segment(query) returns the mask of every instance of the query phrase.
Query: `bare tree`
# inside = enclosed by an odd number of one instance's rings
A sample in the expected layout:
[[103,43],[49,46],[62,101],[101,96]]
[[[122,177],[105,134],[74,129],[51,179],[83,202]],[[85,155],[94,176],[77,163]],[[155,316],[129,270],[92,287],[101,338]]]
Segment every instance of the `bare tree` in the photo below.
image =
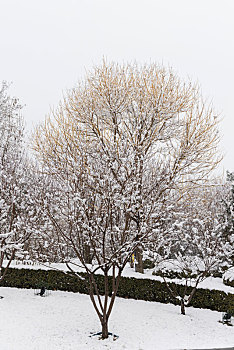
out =
[[[62,252],[64,243],[71,247],[89,276],[90,284],[90,296],[102,325],[102,338],[108,337],[108,321],[117,291],[120,277],[124,267],[135,249],[142,250],[143,242],[156,230],[162,208],[166,203],[169,193],[174,190],[181,191],[188,184],[198,183],[206,177],[219,161],[216,148],[219,138],[217,132],[217,120],[213,118],[212,108],[204,104],[197,86],[183,82],[171,71],[153,64],[148,66],[108,64],[104,61],[102,66],[94,68],[80,85],[69,92],[57,110],[45,120],[45,124],[38,127],[35,133],[35,149],[45,169],[59,183],[56,200],[57,206],[48,206],[48,216],[56,229]],[[103,304],[93,276],[100,269],[105,277],[105,294]],[[86,263],[84,255],[84,246],[89,246],[93,255],[95,266]],[[107,281],[110,273],[113,278],[113,289],[110,294]],[[94,297],[94,290],[97,295],[97,303]]]

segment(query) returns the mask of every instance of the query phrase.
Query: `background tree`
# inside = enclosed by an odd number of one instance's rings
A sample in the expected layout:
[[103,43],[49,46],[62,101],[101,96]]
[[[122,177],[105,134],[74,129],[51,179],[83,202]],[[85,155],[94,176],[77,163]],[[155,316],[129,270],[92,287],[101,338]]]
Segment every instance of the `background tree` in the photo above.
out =
[[[34,206],[33,198],[36,196],[36,187],[34,171],[25,154],[23,139],[23,122],[20,113],[21,108],[17,99],[9,97],[7,93],[7,86],[4,82],[0,94],[0,282],[2,281],[13,259],[21,256],[24,251],[25,244],[31,235],[36,229],[35,225],[39,217],[37,214],[39,209]],[[5,261],[6,263],[4,273],[2,268]]]
[[[227,172],[227,179],[226,184],[224,190],[225,192],[223,196],[223,202],[226,209],[225,215],[226,217],[226,224],[224,230],[225,235],[227,240],[233,245],[234,243],[234,173],[230,172]],[[233,266],[234,264],[234,254],[233,252],[232,261]]]
[[[108,64],[104,61],[102,66],[94,68],[80,85],[69,92],[57,110],[35,132],[35,149],[46,171],[58,181],[60,187],[56,201],[59,205],[53,207],[54,212],[47,210],[52,223],[57,228],[58,240],[70,246],[89,275],[90,287],[90,296],[102,324],[102,338],[108,337],[108,321],[118,287],[118,282],[124,267],[135,249],[142,250],[143,243],[158,227],[157,223],[171,191],[182,191],[186,182],[191,185],[204,180],[219,160],[216,148],[219,138],[217,132],[217,120],[213,118],[212,108],[204,104],[197,86],[182,81],[171,71],[153,64],[148,66]],[[96,287],[92,277],[97,270],[102,270],[107,282],[107,276],[112,272],[114,289],[107,307],[109,293],[106,281],[104,304],[98,296],[99,311],[92,294]],[[83,255],[84,244],[90,246],[94,259],[95,267],[86,263]]]
[[181,303],[181,313],[185,315],[185,307],[189,306],[199,284],[214,273],[223,272],[225,268],[231,267],[231,259],[234,250],[233,245],[227,237],[224,230],[227,224],[227,218],[224,200],[227,194],[225,185],[205,186],[189,191],[182,201],[176,204],[170,217],[171,219],[167,224],[165,232],[169,238],[169,245],[170,249],[163,264],[166,270],[175,270],[183,280],[184,288],[171,287],[165,277],[167,273],[162,275],[170,293],[175,299],[179,299]]

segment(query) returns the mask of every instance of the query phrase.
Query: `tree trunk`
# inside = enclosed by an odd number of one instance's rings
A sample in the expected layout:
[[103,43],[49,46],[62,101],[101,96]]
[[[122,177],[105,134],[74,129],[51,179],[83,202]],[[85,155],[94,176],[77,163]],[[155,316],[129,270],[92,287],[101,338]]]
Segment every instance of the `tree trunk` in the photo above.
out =
[[135,271],[140,273],[144,273],[143,264],[143,258],[142,249],[138,247],[136,250],[136,256],[137,264],[135,266]]
[[106,320],[107,321],[102,321],[102,339],[107,339],[108,337],[108,321]]
[[9,268],[11,263],[15,256],[15,249],[13,249],[12,253],[6,266],[4,269],[4,272],[2,272],[2,266],[4,258],[4,254],[2,255],[0,263],[1,263],[0,266],[0,281],[2,282],[7,272],[8,268]]
[[181,314],[185,315],[185,306],[184,301],[181,297]]
[[87,244],[85,244],[84,247],[84,259],[85,263],[90,264],[92,263],[92,259],[90,250],[90,246]]
[[134,266],[134,253],[133,253],[130,258],[130,267],[133,268]]

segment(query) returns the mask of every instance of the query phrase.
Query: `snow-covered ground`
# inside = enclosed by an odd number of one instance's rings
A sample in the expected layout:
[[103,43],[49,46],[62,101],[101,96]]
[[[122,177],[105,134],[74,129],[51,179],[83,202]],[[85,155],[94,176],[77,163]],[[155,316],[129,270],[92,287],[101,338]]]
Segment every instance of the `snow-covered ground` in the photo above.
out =
[[[199,284],[198,288],[210,289],[214,289],[223,291],[227,293],[231,293],[234,294],[234,288],[230,286],[226,286],[223,282],[221,278],[208,277],[208,278]],[[157,281],[163,282],[163,278],[159,276],[152,275],[152,270],[145,270],[145,274],[141,274],[134,271],[134,269],[130,268],[129,263],[125,268],[122,275],[126,277],[132,277],[137,278],[159,280]],[[26,265],[28,264],[16,263],[14,260],[11,265],[12,268],[18,268],[41,269],[53,269],[53,268],[64,271],[68,270],[65,264],[51,264],[46,266],[39,264],[32,264]],[[184,282],[180,279],[173,279],[167,281],[174,282],[180,284]],[[228,276],[227,272],[226,274],[228,277],[233,276],[234,272],[233,269],[231,269]],[[85,271],[84,269],[80,268],[75,268],[76,271]]]
[[74,293],[56,291],[47,297],[35,296],[33,290],[18,289],[0,287],[0,294],[5,298],[0,300],[0,317],[1,321],[0,332],[0,350],[39,350],[43,349],[52,350],[105,350],[109,349],[118,350],[133,350],[190,349],[204,349],[234,346],[234,327],[229,327],[218,322],[221,317],[221,313],[207,310],[188,308],[186,316],[180,315],[179,306],[160,304],[160,303],[140,301],[117,298],[111,317],[109,330],[120,336],[115,342],[112,338],[103,341],[95,337],[89,337],[90,332],[95,332],[100,330],[99,322],[88,296]]

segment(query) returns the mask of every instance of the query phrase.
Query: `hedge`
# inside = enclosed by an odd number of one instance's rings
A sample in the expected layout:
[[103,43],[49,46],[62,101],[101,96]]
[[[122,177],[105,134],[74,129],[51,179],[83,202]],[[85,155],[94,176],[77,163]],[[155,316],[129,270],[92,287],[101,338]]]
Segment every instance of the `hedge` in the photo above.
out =
[[[5,287],[28,288],[34,289],[39,288],[43,285],[48,289],[82,293],[85,294],[89,294],[89,287],[85,280],[79,279],[70,273],[65,273],[61,271],[47,270],[43,270],[19,269],[9,268],[4,280],[1,282],[1,286]],[[140,300],[151,301],[165,303],[179,304],[179,301],[171,297],[164,282],[157,281],[149,279],[139,279],[135,278],[121,277],[120,283],[117,295],[123,298],[130,298]],[[223,312],[228,310],[234,314],[234,295],[230,293],[226,294],[225,292],[217,290],[213,290],[198,288],[191,303],[192,307],[214,310]],[[101,275],[94,275],[101,295],[104,294],[104,277]],[[169,283],[170,286],[177,289],[179,295],[182,295],[184,286],[173,283]],[[86,273],[79,273],[83,278],[87,278]],[[111,277],[109,277],[110,292],[112,282]],[[188,294],[191,290],[191,286],[188,290]]]
[[224,277],[223,282],[224,284],[228,286],[234,287],[234,278],[233,280],[229,279],[225,279]]
[[[152,272],[152,275],[160,276],[161,277],[165,277],[171,279],[178,279],[191,278],[195,278],[199,275],[196,274],[181,272],[171,270],[167,270],[161,271],[162,270],[157,270]],[[217,277],[222,278],[224,272],[218,271],[206,275],[208,276],[211,276],[217,278]]]

